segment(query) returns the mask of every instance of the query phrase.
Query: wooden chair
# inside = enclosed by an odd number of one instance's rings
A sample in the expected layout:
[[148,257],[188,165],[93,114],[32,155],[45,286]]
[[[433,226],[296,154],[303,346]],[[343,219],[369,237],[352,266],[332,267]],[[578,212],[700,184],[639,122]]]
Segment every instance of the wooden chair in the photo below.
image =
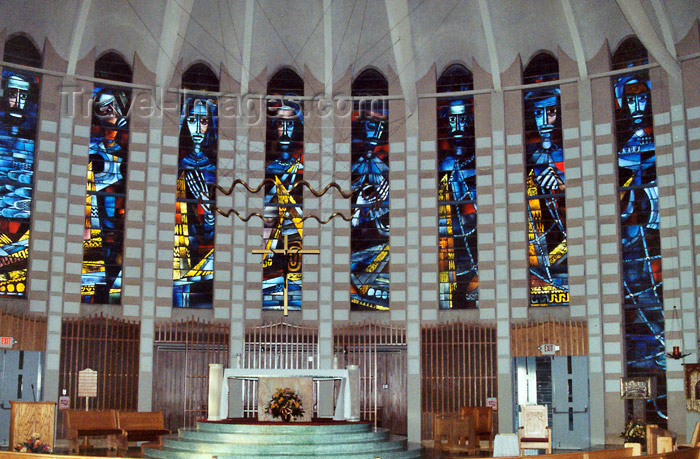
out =
[[547,407],[544,405],[523,405],[521,408],[521,425],[518,430],[518,444],[520,456],[524,455],[524,449],[545,449],[547,454],[551,454],[552,448],[551,430],[548,424],[548,418]]
[[493,410],[489,407],[470,407],[461,407],[461,416],[471,416],[475,421],[475,431],[477,444],[480,445],[481,441],[488,441],[488,451],[493,451],[494,430],[493,423]]
[[467,418],[463,418],[458,415],[450,415],[437,413],[434,418],[434,447],[436,452],[441,453],[444,451],[450,453],[457,453],[476,454],[479,448],[476,438],[473,419]]
[[692,435],[688,443],[684,444],[678,443],[676,446],[677,449],[683,449],[692,448],[700,446],[700,420],[695,425]]

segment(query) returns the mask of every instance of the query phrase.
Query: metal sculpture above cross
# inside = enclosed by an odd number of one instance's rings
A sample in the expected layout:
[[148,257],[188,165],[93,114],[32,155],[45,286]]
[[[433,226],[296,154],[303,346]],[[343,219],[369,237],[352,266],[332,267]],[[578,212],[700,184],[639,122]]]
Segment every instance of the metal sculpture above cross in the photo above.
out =
[[[283,249],[275,249],[271,248],[261,249],[254,249],[250,252],[254,254],[277,254],[287,256],[287,269],[292,261],[289,257],[291,255],[320,254],[320,250],[316,249],[304,249],[300,247],[289,247],[288,235],[284,235]],[[288,316],[288,268],[283,274],[284,283],[283,298],[284,316]]]

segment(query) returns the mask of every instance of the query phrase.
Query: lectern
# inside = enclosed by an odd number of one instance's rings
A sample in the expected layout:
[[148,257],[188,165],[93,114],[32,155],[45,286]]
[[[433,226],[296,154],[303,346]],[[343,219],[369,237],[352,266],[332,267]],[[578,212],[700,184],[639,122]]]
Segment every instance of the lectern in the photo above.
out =
[[54,447],[55,418],[55,402],[42,402],[10,401],[11,407],[10,429],[9,436],[9,450],[12,451],[17,444],[26,441],[31,438],[33,434],[38,434],[41,441]]

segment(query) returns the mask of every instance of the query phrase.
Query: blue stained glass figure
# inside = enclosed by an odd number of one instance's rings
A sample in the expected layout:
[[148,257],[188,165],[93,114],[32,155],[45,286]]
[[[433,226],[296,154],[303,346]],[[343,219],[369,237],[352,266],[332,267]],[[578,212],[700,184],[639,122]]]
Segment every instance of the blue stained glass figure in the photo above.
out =
[[627,75],[617,79],[613,84],[620,113],[618,120],[619,132],[618,171],[621,201],[622,252],[624,267],[623,273],[625,280],[625,304],[650,303],[662,304],[661,258],[659,244],[659,225],[658,188],[656,184],[656,172],[655,149],[649,110],[651,105],[650,83],[647,77],[640,75]]
[[[625,338],[625,376],[654,377],[656,388],[656,396],[646,401],[646,422],[665,425],[667,417],[666,386],[665,323],[663,305],[663,286],[659,226],[659,206],[654,135],[653,131],[651,85],[648,72],[644,70],[613,77],[611,81],[616,108],[615,116],[618,168],[618,187],[620,203],[621,260],[624,334]],[[623,43],[613,57],[614,68],[623,68],[646,63],[646,51],[638,40],[632,38]],[[628,405],[628,415],[632,415],[632,406]]]
[[478,299],[478,254],[476,248],[477,213],[476,202],[476,180],[473,114],[473,99],[469,98],[443,99],[438,101],[438,172],[439,228],[440,284],[439,304],[441,309],[455,309],[476,308]]
[[33,197],[33,180],[37,109],[39,78],[29,73],[10,70],[2,70],[2,83],[3,93],[0,102],[0,285],[0,295],[25,296],[27,275],[31,204]]
[[560,145],[561,131],[560,92],[559,87],[548,87],[526,92],[524,96],[526,111],[527,140],[526,151],[527,194],[530,278],[530,306],[566,306],[569,302],[568,269],[567,265],[568,253],[566,224],[564,156]]
[[82,303],[119,304],[121,300],[123,239],[126,173],[128,161],[128,147],[129,129],[127,116],[129,105],[129,92],[119,88],[96,86],[93,90],[93,119],[89,151],[86,204],[86,215],[81,286]]
[[177,185],[173,307],[213,308],[214,246],[215,220],[215,198],[218,121],[216,98],[190,97],[184,99],[180,124],[180,151]]

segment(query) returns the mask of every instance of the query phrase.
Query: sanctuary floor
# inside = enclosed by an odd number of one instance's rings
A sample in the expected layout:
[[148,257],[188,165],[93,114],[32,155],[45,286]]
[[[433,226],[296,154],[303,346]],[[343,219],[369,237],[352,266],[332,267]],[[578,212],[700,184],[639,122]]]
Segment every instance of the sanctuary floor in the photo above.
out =
[[[142,457],[140,448],[136,446],[131,446],[125,455],[123,451],[119,455],[114,451],[110,451],[104,448],[96,447],[81,451],[81,455],[68,455],[68,447],[58,446],[52,455],[42,455],[42,457],[50,458],[54,456],[59,456],[74,459],[85,459],[109,457],[116,459],[127,458],[135,458]],[[461,455],[450,455],[446,453],[441,454],[430,447],[423,447],[423,451],[422,455],[423,459],[456,459],[481,458],[487,458],[491,457],[486,450],[475,456]],[[0,451],[0,459],[12,459],[21,458],[23,455],[9,453]],[[560,453],[571,452],[571,450],[558,450],[554,449],[553,453]],[[615,449],[621,447],[618,445],[610,445],[607,449]],[[594,449],[604,449],[599,447]]]

